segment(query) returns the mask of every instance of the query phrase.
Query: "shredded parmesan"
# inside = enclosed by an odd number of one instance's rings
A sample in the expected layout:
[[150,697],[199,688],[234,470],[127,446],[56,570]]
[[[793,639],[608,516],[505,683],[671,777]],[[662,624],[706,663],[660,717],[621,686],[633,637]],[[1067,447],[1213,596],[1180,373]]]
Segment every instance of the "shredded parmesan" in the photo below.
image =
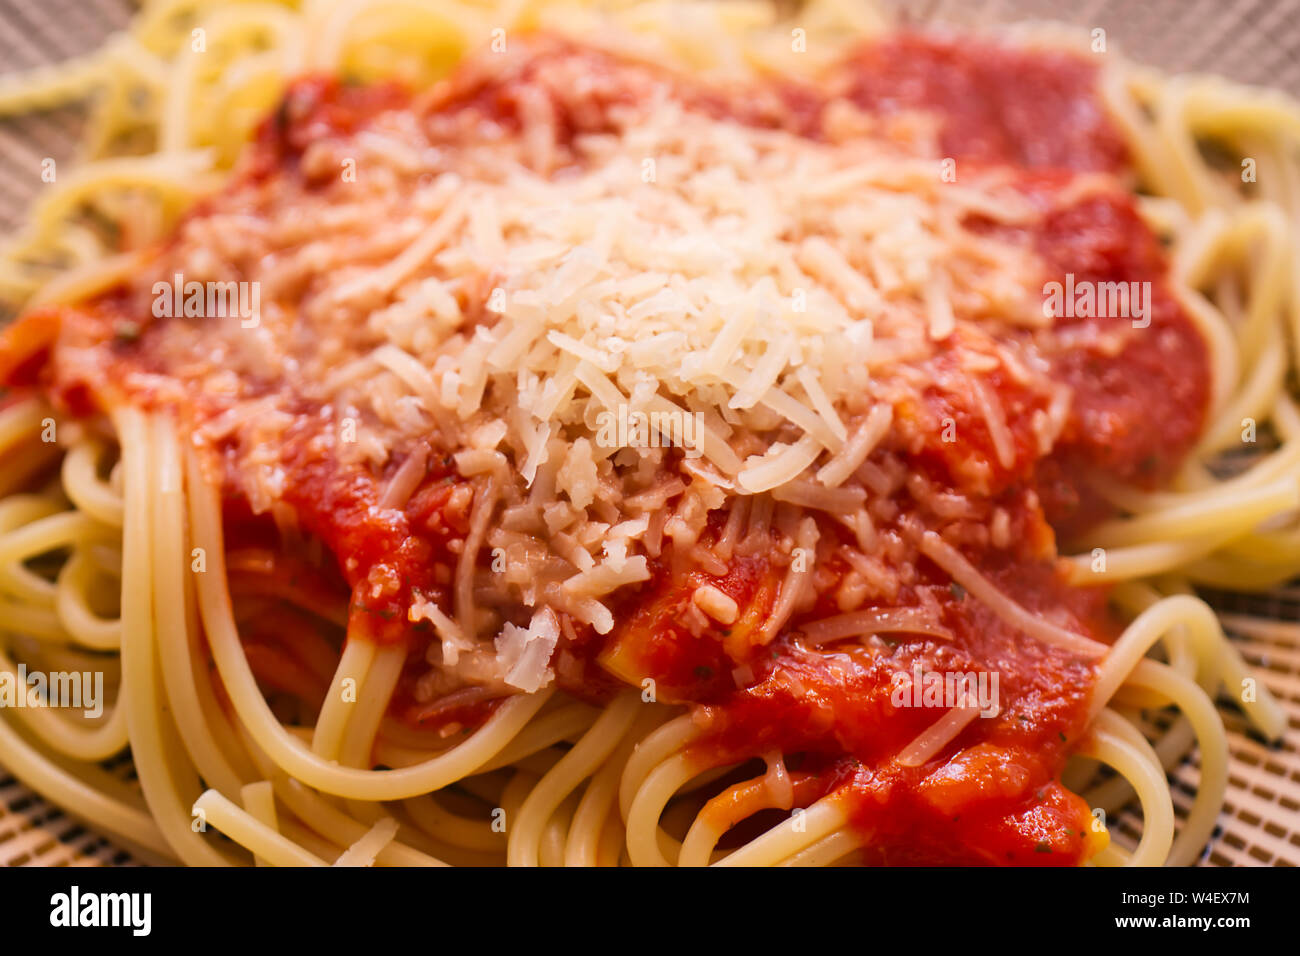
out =
[[1091,659],[1103,656],[1107,650],[1107,646],[1036,616],[1008,598],[955,549],[934,532],[923,532],[920,543],[921,550],[972,595],[992,609],[1008,625],[1046,643],[1064,648]]
[[914,767],[921,766],[939,753],[969,725],[980,715],[980,706],[972,701],[966,700],[951,709],[942,717],[913,740],[897,755],[896,762],[905,767]]
[[537,612],[526,629],[507,623],[494,643],[505,683],[531,694],[549,683],[555,674],[547,665],[558,641],[560,633],[559,623],[554,611],[548,608]]
[[692,595],[692,599],[696,606],[707,615],[722,624],[728,626],[736,622],[739,612],[739,608],[735,600],[713,585],[704,585],[697,588]]

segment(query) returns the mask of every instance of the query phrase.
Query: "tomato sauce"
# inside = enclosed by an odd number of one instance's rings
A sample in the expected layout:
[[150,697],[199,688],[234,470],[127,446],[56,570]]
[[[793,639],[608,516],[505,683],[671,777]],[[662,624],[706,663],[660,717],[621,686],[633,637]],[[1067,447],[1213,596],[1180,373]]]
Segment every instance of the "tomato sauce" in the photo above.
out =
[[941,119],[939,144],[942,156],[982,163],[1008,164],[1025,169],[1121,171],[1128,155],[1122,136],[1109,121],[1096,90],[1096,66],[1071,52],[1009,48],[969,37],[955,38],[905,33],[864,47],[846,63],[849,98],[867,111],[886,116],[905,111],[925,111]]
[[295,172],[303,152],[312,144],[328,138],[342,138],[358,131],[378,112],[407,106],[411,98],[409,92],[396,83],[383,83],[358,86],[327,77],[307,77],[291,83],[274,114],[259,126],[252,149],[247,152],[244,174],[255,180]]
[[1101,332],[1119,326],[1125,337],[1118,352],[1103,357],[1081,349],[1054,357],[1054,374],[1073,388],[1072,414],[1053,457],[1058,476],[1053,483],[1054,493],[1044,495],[1053,522],[1065,536],[1094,522],[1103,508],[1078,481],[1072,489],[1058,475],[1104,473],[1123,481],[1150,487],[1171,477],[1200,434],[1209,398],[1209,361],[1206,342],[1169,291],[1164,251],[1137,215],[1132,198],[1097,197],[1049,214],[1034,242],[1049,265],[1051,279],[1060,282],[1071,272],[1077,281],[1138,283],[1149,288],[1148,316],[1135,320],[1121,317],[1061,320],[1067,325],[1093,321]]

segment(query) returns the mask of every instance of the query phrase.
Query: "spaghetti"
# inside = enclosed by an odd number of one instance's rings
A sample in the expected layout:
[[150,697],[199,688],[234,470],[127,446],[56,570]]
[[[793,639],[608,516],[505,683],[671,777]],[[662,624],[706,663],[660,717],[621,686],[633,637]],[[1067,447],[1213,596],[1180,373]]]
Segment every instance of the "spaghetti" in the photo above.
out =
[[[813,3],[787,22],[765,5],[492,7],[376,1],[228,7],[161,0],[86,61],[0,84],[0,112],[40,109],[100,90],[82,167],[52,187],[0,264],[0,288],[22,311],[1,337],[0,673],[102,671],[112,702],[99,718],[35,707],[0,712],[0,764],[146,860],[202,865],[783,865],[953,863],[1188,865],[1202,852],[1222,805],[1229,764],[1219,694],[1274,740],[1288,723],[1191,587],[1269,588],[1300,568],[1300,417],[1285,384],[1300,315],[1296,106],[1281,97],[1207,78],[1163,78],[1074,47],[1070,36],[894,34],[854,4]],[[1197,748],[1201,787],[1179,828],[1164,773]],[[1145,829],[1131,853],[1110,842],[1104,819],[1137,797]],[[1207,142],[1268,172],[1251,186],[1208,160]],[[1169,707],[1179,718],[1152,740],[1142,717]],[[1068,311],[1044,311],[1050,284],[1068,290]],[[102,765],[130,747],[133,780]]]

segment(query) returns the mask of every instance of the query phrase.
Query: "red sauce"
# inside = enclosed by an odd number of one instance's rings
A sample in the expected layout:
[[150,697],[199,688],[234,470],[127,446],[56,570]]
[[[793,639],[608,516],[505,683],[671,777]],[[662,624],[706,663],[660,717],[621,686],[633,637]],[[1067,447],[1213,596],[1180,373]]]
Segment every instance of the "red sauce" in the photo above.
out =
[[[1128,318],[1062,319],[1066,323],[1092,322],[1102,329],[1119,327],[1126,337],[1120,351],[1104,358],[1080,349],[1055,357],[1054,374],[1075,389],[1072,415],[1055,454],[1062,472],[1086,475],[1097,470],[1129,482],[1150,486],[1171,476],[1200,433],[1209,397],[1209,364],[1206,342],[1168,290],[1166,258],[1157,240],[1139,219],[1131,199],[1098,197],[1050,214],[1035,239],[1055,281],[1064,282],[1065,274],[1097,282],[1151,283],[1149,326],[1137,329]],[[1099,507],[1085,489],[1046,496],[1053,520],[1065,535],[1083,527],[1095,517]]]
[[1045,206],[1044,218],[1032,231],[986,226],[1003,239],[1016,239],[1032,247],[1045,262],[1044,281],[1062,285],[1126,283],[1130,289],[1145,290],[1147,316],[1102,315],[1089,318],[1066,314],[1056,319],[1056,328],[1091,327],[1092,334],[1112,337],[1108,351],[1078,348],[1050,356],[1054,378],[1072,387],[1070,415],[1050,458],[1037,464],[1037,486],[1053,526],[1065,541],[1107,515],[1109,508],[1089,487],[1088,477],[1099,474],[1149,488],[1171,477],[1200,434],[1209,397],[1209,363],[1206,343],[1169,290],[1167,258],[1159,241],[1143,223],[1129,193],[1094,194],[1063,206],[1053,204],[1051,197],[1065,185],[1059,174],[1026,175],[1023,190]]
[[291,84],[276,111],[259,126],[253,147],[248,153],[245,174],[255,179],[278,175],[297,169],[297,162],[309,145],[326,138],[345,137],[361,129],[380,111],[405,107],[410,101],[409,93],[396,84],[386,83],[361,86],[346,84],[329,77],[306,77]]
[[1121,135],[1111,124],[1095,90],[1096,71],[1093,63],[1067,52],[1012,49],[973,39],[904,34],[863,48],[847,67],[849,98],[869,112],[885,115],[918,110],[936,114],[941,120],[940,148],[943,156],[985,163],[1004,163],[1028,169],[1037,168],[1114,171],[1123,168],[1127,152]]
[[[405,640],[412,629],[405,615],[415,593],[446,604],[449,567],[453,562],[448,542],[462,539],[467,530],[467,514],[450,512],[447,507],[453,488],[460,480],[450,462],[432,458],[421,486],[402,510],[375,506],[386,476],[374,476],[361,469],[341,467],[335,460],[315,456],[309,442],[322,428],[316,419],[304,418],[286,442],[284,465],[291,478],[286,484],[282,500],[299,515],[303,530],[322,541],[339,562],[352,594],[347,633],[384,642]],[[401,462],[390,462],[386,471],[394,472]]]
[[[800,806],[838,789],[868,841],[867,863],[1071,864],[1084,859],[1088,808],[1058,783],[1064,760],[1084,730],[1096,665],[1015,632],[923,558],[912,557],[895,606],[935,603],[953,639],[887,634],[860,646],[819,651],[800,639],[798,617],[765,645],[756,636],[779,591],[779,574],[763,553],[740,558],[719,578],[697,570],[676,577],[670,552],[653,569],[652,581],[619,596],[615,630],[605,638],[584,629],[565,637],[553,662],[561,687],[588,699],[602,699],[620,684],[654,678],[661,699],[699,703],[709,730],[695,751],[702,764],[741,761],[778,747],[797,774]],[[889,447],[930,483],[974,496],[987,518],[997,506],[1010,515],[1011,547],[964,546],[966,556],[1021,605],[1104,641],[1114,637],[1101,589],[1067,588],[1052,565],[1053,532],[1080,529],[1098,513],[1085,481],[1093,473],[1154,482],[1175,467],[1203,424],[1208,364],[1204,343],[1167,291],[1165,257],[1126,195],[1095,196],[1055,206],[1076,170],[1122,171],[1126,152],[1095,94],[1093,65],[1073,56],[906,35],[859,50],[843,67],[844,88],[859,106],[885,116],[920,110],[936,118],[943,155],[1020,169],[1025,191],[1047,210],[1037,227],[1003,234],[1038,251],[1047,283],[1071,271],[1079,280],[1152,282],[1152,323],[1139,331],[1125,318],[1090,320],[1124,336],[1114,352],[1078,349],[1052,358],[1056,376],[1075,390],[1069,421],[1052,457],[1037,462],[1031,423],[1042,404],[1005,376],[989,380],[1005,408],[1015,447],[1010,466],[1000,464],[983,420],[936,386],[917,407],[896,409],[896,418],[915,425],[916,441]],[[336,557],[344,588],[350,589],[349,634],[384,641],[406,640],[410,655],[393,711],[414,725],[473,725],[491,709],[484,701],[443,709],[416,704],[413,691],[430,637],[404,619],[414,591],[446,605],[449,567],[468,526],[451,463],[431,458],[419,490],[401,511],[375,507],[396,460],[380,475],[315,452],[313,442],[336,426],[321,408],[304,403],[283,452],[286,496],[303,530]],[[349,135],[375,110],[405,102],[394,88],[361,90],[312,79],[293,86],[282,108],[262,127],[243,176],[298,175],[297,157],[315,138]],[[893,758],[945,710],[894,705],[893,682],[919,665],[925,671],[998,673],[1002,708],[995,718],[976,720],[924,767],[901,767]],[[808,90],[782,86],[748,99],[698,94],[696,108],[756,123],[780,123],[815,136],[824,104]],[[430,108],[491,114],[509,124],[527,71],[498,80],[470,78],[432,95]],[[251,655],[270,684],[303,693],[314,687],[307,663],[275,642],[264,625],[249,636]],[[710,583],[736,599],[742,618],[731,627],[694,632],[683,619],[694,588]],[[23,382],[50,341],[47,327],[30,326],[10,378]],[[110,296],[88,307],[58,312],[62,322],[116,322],[127,307]],[[112,342],[105,362],[149,368],[148,328],[138,340]],[[559,116],[557,139],[601,128],[599,97],[583,112]],[[820,601],[813,618],[835,612],[829,597],[845,567],[818,568]],[[86,412],[87,395],[76,382],[51,383],[68,407]],[[956,419],[962,442],[939,442],[935,422]],[[952,361],[943,351],[930,361],[931,380],[941,383]],[[249,510],[228,480],[230,520]],[[988,481],[972,487],[971,462],[980,463]],[[220,412],[216,407],[194,409],[197,422]],[[588,54],[592,71],[603,70],[603,54]],[[878,529],[906,537],[902,525]]]
[[[547,111],[554,145],[567,151],[577,136],[614,132],[611,111],[634,104],[643,96],[652,95],[652,88],[669,77],[659,67],[617,59],[613,54],[555,36],[529,37],[529,55],[517,59],[489,57],[485,69],[463,69],[429,92],[417,106],[445,121],[450,128],[486,120],[514,134],[524,128],[523,114]],[[709,116],[759,127],[784,129],[814,138],[820,137],[825,96],[803,85],[780,78],[760,88],[739,91],[715,89],[687,82],[671,77],[674,96],[689,110]]]
[[929,385],[919,403],[905,402],[895,408],[895,417],[909,425],[912,436],[909,465],[922,469],[948,487],[966,487],[978,479],[980,492],[989,497],[997,495],[1031,478],[1037,441],[1033,428],[1033,415],[1044,407],[1042,398],[1019,385],[1000,367],[984,377],[1001,402],[1012,439],[1012,460],[1009,465],[1002,463],[982,411],[945,386],[950,380],[961,384],[965,377],[957,368],[959,360],[951,350],[944,350],[925,363]]

